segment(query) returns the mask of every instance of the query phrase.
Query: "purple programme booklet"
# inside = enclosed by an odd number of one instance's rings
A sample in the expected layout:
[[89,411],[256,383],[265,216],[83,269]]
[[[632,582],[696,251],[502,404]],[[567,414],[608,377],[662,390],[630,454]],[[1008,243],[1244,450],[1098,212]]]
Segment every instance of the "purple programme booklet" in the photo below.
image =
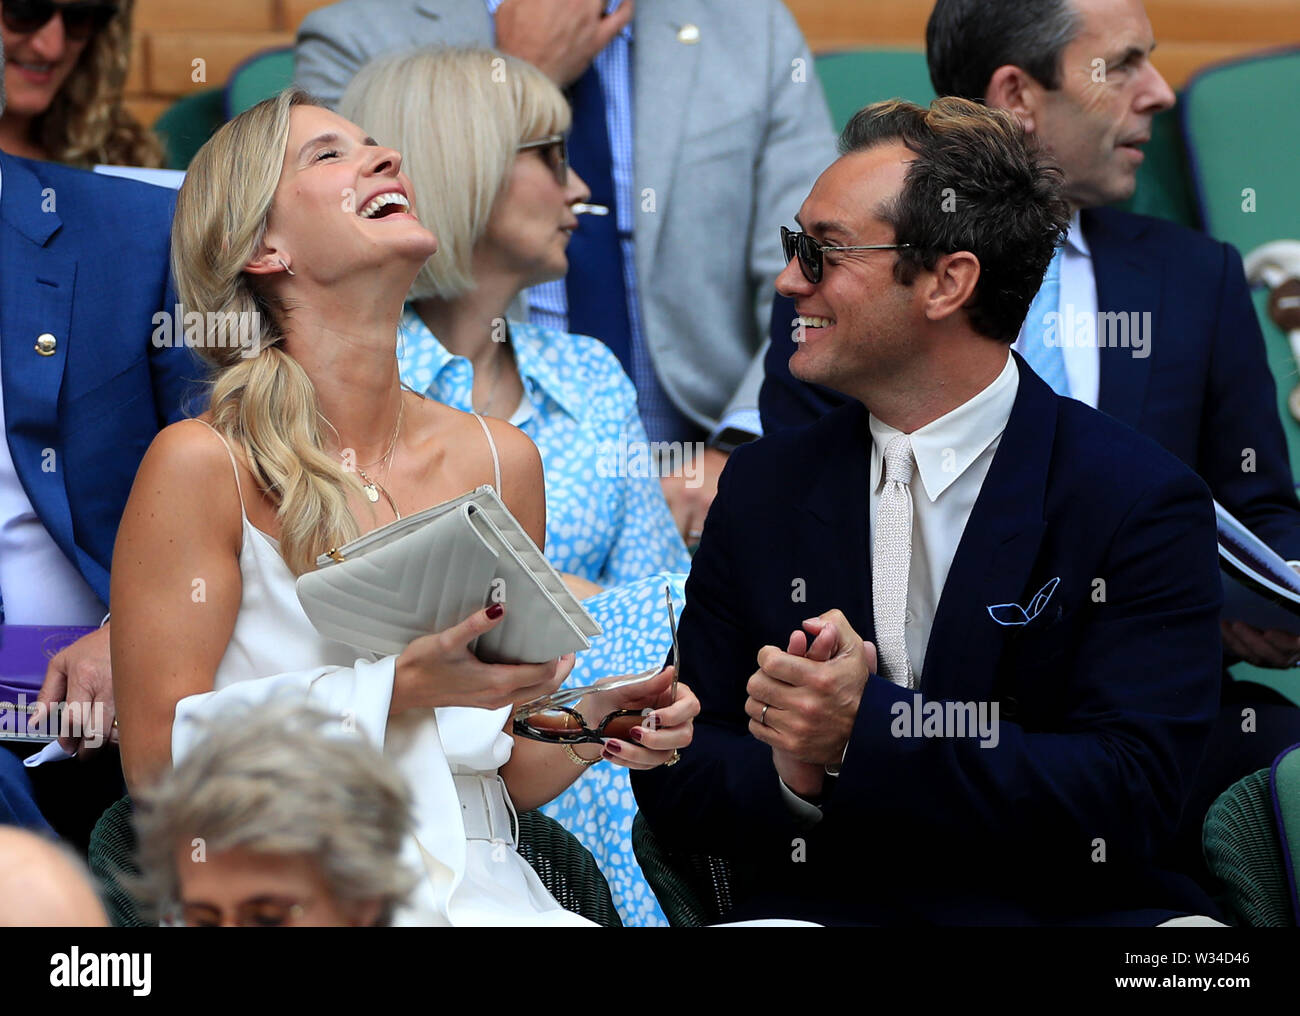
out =
[[49,663],[53,656],[96,628],[73,626],[29,626],[0,624],[0,739],[49,741],[52,734],[29,734],[27,720],[44,680]]

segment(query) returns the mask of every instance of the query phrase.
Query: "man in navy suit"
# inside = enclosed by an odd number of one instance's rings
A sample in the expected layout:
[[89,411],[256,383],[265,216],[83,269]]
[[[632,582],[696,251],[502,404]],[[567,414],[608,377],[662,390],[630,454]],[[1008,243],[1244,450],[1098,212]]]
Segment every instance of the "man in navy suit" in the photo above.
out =
[[675,767],[632,775],[637,798],[655,832],[674,846],[737,858],[739,905],[733,915],[884,924],[1160,923],[1177,916],[1212,913],[1214,907],[1191,880],[1159,869],[1156,854],[1175,826],[1217,704],[1220,590],[1213,510],[1204,483],[1160,446],[1086,406],[1057,396],[1010,349],[1069,217],[1056,174],[1037,163],[1012,116],[949,97],[925,109],[885,102],[858,112],[841,137],[842,157],[824,173],[801,208],[778,289],[793,300],[808,333],[790,363],[795,377],[843,392],[848,401],[805,429],[768,436],[732,454],[693,564],[680,634],[682,661],[702,704],[694,742]]
[[[174,193],[167,189],[0,154],[0,413],[6,439],[0,451],[0,602],[6,624],[98,625],[108,610],[109,570],[116,530],[140,460],[158,429],[183,417],[187,387],[197,376],[196,362],[171,327],[160,327],[157,315],[175,310],[169,282],[169,235]],[[112,739],[113,706],[108,647],[109,624],[53,658],[41,699],[79,702],[91,717],[95,703],[102,703],[105,729],[84,740]],[[121,794],[120,767],[112,751],[91,768],[49,765],[32,770],[41,807],[54,824],[80,840],[87,794],[102,811],[102,795]],[[32,786],[15,753],[0,749],[0,822],[44,826],[32,800]],[[90,744],[64,741],[65,746],[88,755]]]
[[[1102,206],[1131,197],[1154,115],[1173,106],[1174,94],[1149,61],[1154,36],[1140,0],[937,0],[927,31],[928,61],[937,94],[962,96],[1013,112],[1060,165],[1073,215],[1067,240],[1015,346],[1056,391],[1098,408],[1156,440],[1203,476],[1215,498],[1288,560],[1300,559],[1300,516],[1265,348],[1236,249],[1180,226]],[[1269,764],[1282,748],[1300,739],[1300,712],[1282,696],[1254,682],[1235,682],[1224,672],[1223,707],[1187,811],[1179,852],[1188,871],[1200,868],[1200,824],[1211,801],[1234,780]],[[777,300],[760,406],[766,432],[811,422],[842,399],[793,379],[787,364],[801,330],[788,301]],[[1266,667],[1290,667],[1300,660],[1300,641],[1293,635],[1224,622],[1221,635],[1232,656]]]

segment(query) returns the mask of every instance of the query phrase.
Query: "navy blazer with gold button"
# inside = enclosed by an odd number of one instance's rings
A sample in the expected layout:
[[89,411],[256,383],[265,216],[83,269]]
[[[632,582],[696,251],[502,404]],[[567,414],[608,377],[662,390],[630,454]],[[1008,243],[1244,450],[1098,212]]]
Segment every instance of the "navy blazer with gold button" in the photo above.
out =
[[165,188],[0,154],[0,355],[6,436],[17,474],[41,522],[98,596],[107,604],[109,567],[117,528],[140,460],[159,428],[184,416],[186,391],[200,371],[189,349],[154,345],[155,313],[172,312],[175,303],[169,283],[169,237],[175,193]]

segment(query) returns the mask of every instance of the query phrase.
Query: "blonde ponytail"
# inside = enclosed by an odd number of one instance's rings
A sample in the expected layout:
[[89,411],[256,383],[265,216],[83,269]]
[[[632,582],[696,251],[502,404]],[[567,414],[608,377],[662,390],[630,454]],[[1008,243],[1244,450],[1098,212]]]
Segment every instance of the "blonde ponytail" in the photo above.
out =
[[291,88],[256,105],[222,127],[193,158],[178,197],[172,233],[173,272],[187,320],[195,311],[203,316],[203,339],[196,351],[213,369],[210,405],[215,429],[243,450],[247,464],[263,492],[276,505],[282,555],[295,575],[314,569],[317,555],[358,535],[359,530],[348,506],[347,489],[360,487],[360,480],[325,449],[317,393],[303,368],[279,347],[282,309],[244,268],[255,256],[264,235],[288,141],[290,114],[294,106],[316,104],[305,92]]

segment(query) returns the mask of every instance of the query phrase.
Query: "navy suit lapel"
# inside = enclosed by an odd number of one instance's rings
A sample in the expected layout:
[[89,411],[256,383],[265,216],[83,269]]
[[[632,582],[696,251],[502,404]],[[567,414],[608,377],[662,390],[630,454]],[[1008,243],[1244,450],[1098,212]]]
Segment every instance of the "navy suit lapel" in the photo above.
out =
[[[16,472],[44,525],[71,560],[77,560],[62,461],[47,454],[47,450],[59,449],[58,402],[69,346],[76,259],[49,248],[49,244],[62,225],[56,210],[58,193],[47,188],[25,164],[0,155],[0,314],[0,372],[3,376],[5,430]],[[37,337],[49,333],[56,341],[54,355],[42,356],[36,350]]]
[[[1143,258],[1136,242],[1144,227],[1140,218],[1119,215],[1103,210],[1085,210],[1080,217],[1091,255],[1097,290],[1098,311],[1127,314],[1150,311],[1152,320],[1159,319],[1162,287],[1159,267]],[[1139,430],[1150,371],[1151,355],[1139,358],[1132,355],[1132,349],[1102,346],[1099,350],[1100,379],[1098,409]],[[1103,329],[1098,327],[1098,339],[1102,339]]]
[[[992,691],[993,678],[1009,629],[997,624],[988,614],[989,605],[1014,602],[1022,604],[1045,529],[1044,503],[1055,432],[1057,397],[1016,355],[1021,379],[1010,417],[954,557],[934,619],[923,667],[921,689],[927,697],[959,697],[966,700]],[[985,688],[972,687],[971,681],[988,680]]]
[[819,470],[809,484],[805,507],[812,521],[804,523],[809,527],[800,537],[800,546],[807,548],[810,566],[825,567],[827,585],[837,590],[832,605],[839,608],[854,626],[857,634],[867,641],[875,641],[869,527],[871,442],[868,411],[858,402],[851,400],[846,406],[835,409],[833,414],[844,417],[843,424],[834,430],[834,440],[821,450]]

